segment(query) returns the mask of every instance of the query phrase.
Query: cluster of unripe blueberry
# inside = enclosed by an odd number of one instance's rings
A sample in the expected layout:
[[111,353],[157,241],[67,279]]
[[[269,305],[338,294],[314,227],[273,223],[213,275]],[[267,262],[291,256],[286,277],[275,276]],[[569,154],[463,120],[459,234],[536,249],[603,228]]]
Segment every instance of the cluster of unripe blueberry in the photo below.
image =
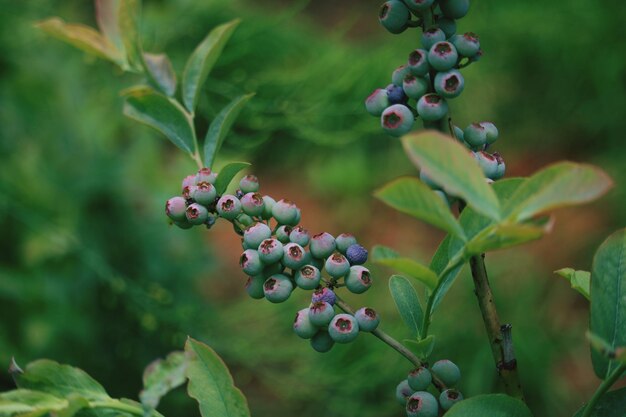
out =
[[[449,410],[453,405],[463,400],[463,396],[460,391],[454,388],[460,380],[461,374],[457,365],[448,360],[441,360],[434,363],[430,369],[422,366],[413,370],[409,373],[407,378],[399,383],[396,389],[396,397],[399,403],[406,408],[407,417],[438,417],[440,414],[440,408],[444,412]],[[427,391],[433,380],[433,373],[446,388],[438,395],[438,400],[434,395]]]

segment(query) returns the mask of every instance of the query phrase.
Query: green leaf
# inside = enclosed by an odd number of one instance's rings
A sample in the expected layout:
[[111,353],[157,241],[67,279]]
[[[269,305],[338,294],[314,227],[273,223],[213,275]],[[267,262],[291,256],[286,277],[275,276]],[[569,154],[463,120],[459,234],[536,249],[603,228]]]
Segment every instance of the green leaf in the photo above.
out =
[[189,380],[188,389],[189,396],[197,400],[199,404],[200,412],[203,417],[246,417],[250,415],[246,399],[240,390],[234,386],[233,380],[225,364],[211,348],[189,337],[184,348],[188,358],[188,366],[185,374]]
[[162,133],[173,143],[179,148],[188,153],[193,155],[195,148],[195,133],[191,120],[183,108],[175,101],[157,92],[150,87],[140,86],[125,91],[126,99],[123,110],[125,115],[131,118],[154,128],[158,130]]
[[131,67],[138,70],[142,68],[142,53],[139,29],[139,25],[141,13],[141,0],[120,0],[120,4],[118,10],[118,20],[119,28],[127,59]]
[[502,211],[506,217],[515,221],[522,221],[557,208],[580,204],[592,201],[606,193],[612,187],[612,182],[609,176],[602,170],[594,166],[569,162],[562,162],[546,167],[533,175],[515,192]]
[[496,220],[500,218],[500,208],[498,200],[492,188],[487,184],[483,173],[475,159],[467,149],[457,141],[436,131],[426,131],[421,133],[405,135],[402,139],[405,151],[413,163],[421,169],[425,170],[431,178],[443,188],[448,194],[462,198],[467,204],[478,212]]
[[470,240],[465,246],[466,257],[477,255],[490,251],[507,248],[539,239],[546,233],[550,231],[553,223],[552,218],[548,218],[540,219],[536,222],[530,222],[526,224],[506,223],[500,223],[492,225],[484,229]]
[[567,279],[570,283],[572,288],[577,291],[581,294],[588,300],[590,300],[590,280],[591,274],[587,271],[578,270],[578,271],[571,268],[564,268],[553,272]]
[[466,399],[454,405],[450,410],[445,413],[446,417],[532,417],[532,414],[524,402],[504,394],[485,394]]
[[[590,416],[591,417],[624,417],[624,410],[626,410],[626,388],[622,388],[616,390],[610,391],[603,395],[594,407],[594,409]],[[573,417],[581,417],[585,410],[586,405],[577,410],[579,411]]]
[[626,346],[622,346],[616,347],[610,345],[606,340],[595,334],[589,331],[586,334],[586,336],[589,341],[592,348],[598,353],[604,357],[609,359],[614,360],[622,364],[626,364]]
[[389,281],[389,289],[399,312],[402,318],[414,337],[420,338],[421,333],[421,327],[423,318],[423,314],[417,293],[409,281],[405,277],[397,275],[392,275]]
[[435,344],[435,336],[431,334],[425,338],[419,341],[407,339],[403,340],[411,349],[416,355],[420,360],[425,361],[431,354],[434,348]]
[[213,29],[197,47],[187,61],[183,74],[182,81],[182,94],[183,102],[188,110],[193,113],[197,103],[200,90],[212,68],[219,57],[225,45],[240,22],[239,18],[221,25]]
[[[594,256],[591,274],[591,306],[590,331],[608,342],[612,349],[622,346],[626,346],[626,290],[626,229],[620,229],[604,241]],[[594,370],[597,376],[602,379],[606,378],[617,365],[617,363],[608,359],[593,349],[592,358]]]
[[438,279],[436,274],[427,267],[409,258],[399,257],[397,253],[390,248],[382,246],[375,246],[372,250],[372,261],[381,265],[387,266],[405,274],[419,281],[431,290],[432,290],[436,287]]
[[19,389],[0,393],[0,416],[11,416],[20,413],[26,413],[41,410],[47,411],[60,410],[66,407],[68,402],[63,399],[48,393],[26,389]]
[[465,238],[463,232],[460,226],[448,207],[439,196],[420,180],[413,178],[399,178],[387,184],[375,192],[376,197],[397,210],[433,225],[461,238]]
[[207,166],[211,168],[223,143],[225,138],[237,117],[245,105],[255,94],[249,94],[237,97],[221,110],[211,123],[205,139],[204,148],[204,159]]
[[124,65],[124,58],[111,42],[93,28],[80,24],[75,24],[65,23],[62,19],[56,18],[49,18],[36,24],[37,27],[46,33],[81,50],[95,56],[112,61],[121,67]]
[[120,31],[118,17],[119,14],[120,0],[95,0],[96,20],[98,27],[100,31],[116,49],[125,62],[125,49],[123,40]]
[[430,269],[436,272],[438,277],[438,285],[430,296],[433,301],[428,302],[431,306],[430,310],[425,313],[431,316],[434,312],[456,280],[464,265],[464,262],[458,262],[453,268],[448,268],[451,264],[450,251],[450,247],[452,239],[449,234],[442,242],[431,260]]
[[164,359],[158,359],[150,364],[145,370],[143,376],[143,382],[144,388],[139,395],[141,402],[147,410],[151,410],[157,407],[161,398],[170,391],[184,384],[186,379],[185,372],[187,365],[186,357],[184,352],[172,352]]
[[158,54],[144,53],[143,55],[147,70],[151,78],[161,91],[171,97],[175,94],[176,88],[176,77],[170,61],[166,54]]
[[223,194],[226,190],[234,177],[242,170],[250,166],[250,163],[242,162],[234,162],[226,165],[221,169],[214,184],[218,195]]
[[78,395],[70,395],[68,398],[68,406],[65,408],[57,412],[54,417],[73,417],[80,411],[86,408],[89,408],[89,402],[84,398]]

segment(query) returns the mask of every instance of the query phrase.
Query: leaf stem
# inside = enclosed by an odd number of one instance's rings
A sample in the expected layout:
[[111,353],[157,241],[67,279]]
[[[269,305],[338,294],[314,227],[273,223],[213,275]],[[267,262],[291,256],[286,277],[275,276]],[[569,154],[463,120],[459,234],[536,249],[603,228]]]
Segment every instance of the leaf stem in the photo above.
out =
[[600,399],[610,388],[621,376],[626,370],[626,363],[621,363],[599,386],[590,400],[585,407],[584,414],[583,412],[582,417],[591,417],[594,408],[597,403]]

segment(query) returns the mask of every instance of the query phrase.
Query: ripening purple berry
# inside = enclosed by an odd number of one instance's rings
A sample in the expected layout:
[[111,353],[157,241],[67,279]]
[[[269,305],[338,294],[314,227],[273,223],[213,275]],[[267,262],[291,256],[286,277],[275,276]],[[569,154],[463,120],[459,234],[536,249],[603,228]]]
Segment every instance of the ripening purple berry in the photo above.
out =
[[404,135],[410,131],[414,122],[414,116],[410,109],[406,106],[401,104],[395,104],[385,109],[381,117],[381,125],[384,131],[390,135],[396,137]]
[[264,288],[265,298],[269,301],[273,303],[280,303],[286,301],[289,297],[293,289],[293,285],[289,277],[283,274],[275,274],[266,280],[263,287]]
[[360,265],[356,265],[351,267],[348,275],[345,279],[346,288],[353,293],[360,294],[366,291],[371,287],[372,283],[370,273],[368,269]]
[[422,96],[417,103],[417,111],[419,116],[425,121],[436,121],[445,117],[448,112],[448,105],[445,99],[438,95],[433,93]]
[[311,239],[309,248],[311,253],[313,257],[317,258],[324,259],[331,255],[336,249],[336,245],[335,238],[328,233],[324,232],[313,236]]
[[462,35],[457,35],[453,36],[450,40],[456,48],[458,53],[462,56],[470,58],[474,57],[478,53],[480,49],[480,44],[478,35],[471,32],[468,32]]
[[365,101],[366,110],[373,116],[380,116],[385,108],[387,108],[390,104],[387,90],[385,89],[378,88],[369,95]]
[[357,241],[355,237],[351,234],[346,233],[342,233],[335,239],[336,245],[336,250],[345,255],[346,252],[348,248],[352,245],[357,243]]
[[335,304],[336,300],[336,294],[330,289],[325,287],[314,291],[312,298],[312,303],[320,302],[321,301],[329,303],[331,306]]
[[196,202],[204,206],[208,206],[214,203],[217,196],[217,192],[215,188],[212,184],[203,181],[198,183],[198,184],[194,189],[191,194],[191,198]]
[[236,218],[241,212],[242,208],[241,203],[239,199],[232,195],[224,194],[218,201],[216,205],[216,209],[219,215],[224,218],[228,220],[232,220]]
[[248,247],[257,249],[261,243],[266,239],[270,239],[272,234],[271,230],[266,224],[262,223],[257,223],[247,228],[244,232],[244,242]]
[[453,68],[457,64],[458,56],[456,49],[452,43],[446,41],[442,41],[434,44],[430,49],[428,55],[428,59],[430,66],[438,71],[446,71]]
[[329,334],[334,341],[338,343],[349,343],[353,341],[357,338],[359,331],[359,325],[355,318],[349,314],[337,314],[331,321],[328,327]]
[[462,92],[464,88],[464,78],[458,70],[453,69],[445,72],[440,72],[435,76],[434,85],[436,92],[444,98],[454,98],[459,96]]
[[397,86],[393,84],[389,84],[386,88],[388,99],[390,105],[399,104],[405,104],[408,102],[408,98],[404,92],[403,88],[401,86]]
[[427,93],[429,89],[429,82],[427,78],[417,76],[410,74],[405,77],[403,84],[403,89],[408,97],[417,100]]
[[346,252],[347,259],[351,265],[362,265],[367,261],[368,257],[368,251],[362,246],[358,244],[354,244],[349,247]]
[[315,325],[320,327],[327,326],[331,321],[335,315],[335,313],[332,305],[327,302],[323,301],[319,301],[311,304],[308,314],[309,316],[309,320]]
[[320,283],[321,279],[321,275],[320,270],[316,267],[312,265],[306,265],[301,268],[295,273],[295,281],[297,286],[302,289],[308,290],[312,290],[318,287]]
[[405,65],[402,65],[392,72],[392,83],[397,86],[402,86],[403,82],[405,76],[409,74],[410,72],[409,68]]
[[275,203],[272,209],[272,214],[279,224],[285,225],[294,226],[298,223],[299,219],[299,210],[297,206],[292,202],[286,199],[282,199]]
[[208,213],[207,209],[203,206],[197,203],[193,203],[187,207],[185,214],[188,222],[194,225],[199,225],[205,222],[208,217]]
[[297,226],[292,229],[289,235],[290,242],[296,243],[304,247],[308,245],[310,240],[310,235],[308,231],[301,226]]
[[429,71],[429,66],[427,57],[428,53],[426,49],[416,49],[410,53],[408,59],[408,67],[411,73],[417,76],[423,77],[427,75]]
[[206,168],[201,168],[196,175],[196,185],[201,184],[199,183],[205,182],[210,184],[214,184],[217,177],[216,173],[212,172],[210,168],[204,167]]
[[333,340],[329,335],[327,329],[322,329],[316,333],[311,339],[310,343],[312,348],[316,351],[320,353],[324,353],[330,351],[334,345],[335,342]]
[[426,30],[422,33],[421,40],[422,45],[424,49],[429,50],[432,46],[438,42],[446,41],[445,33],[440,28],[434,27]]
[[262,273],[264,266],[257,251],[252,249],[246,249],[240,257],[239,263],[244,273],[251,276],[258,275]]
[[284,252],[283,245],[280,241],[276,239],[269,238],[262,241],[258,247],[259,256],[262,262],[266,264],[273,264],[279,262],[283,258]]
[[181,188],[184,189],[185,187],[194,186],[197,184],[197,177],[194,173],[193,175],[189,175],[183,179]]
[[186,217],[185,213],[187,208],[186,201],[183,197],[177,196],[169,199],[166,203],[165,211],[167,216],[171,219],[175,221],[186,221]]
[[289,243],[283,246],[283,254],[282,263],[284,266],[293,270],[297,270],[306,264],[306,260],[305,255],[305,251],[303,247],[295,243]]
[[300,337],[304,339],[309,339],[313,337],[317,332],[319,330],[317,326],[312,323],[309,317],[309,308],[305,308],[298,311],[296,314],[293,325],[294,332]]
[[253,193],[259,191],[259,182],[258,178],[254,175],[246,175],[240,180],[239,187],[243,193]]
[[257,275],[255,276],[249,276],[245,286],[246,291],[251,298],[256,299],[261,299],[265,297],[263,289],[263,285],[265,281],[264,275]]
[[259,193],[253,192],[249,192],[242,197],[240,201],[241,201],[243,212],[250,216],[259,217],[264,212],[265,204],[263,198]]
[[326,271],[331,277],[336,278],[340,278],[344,276],[349,272],[350,268],[350,264],[344,255],[338,252],[334,252],[331,256],[328,257],[325,263],[325,267]]
[[380,317],[374,309],[363,307],[355,312],[355,317],[359,325],[359,330],[366,332],[371,332],[375,330],[378,326],[380,322]]

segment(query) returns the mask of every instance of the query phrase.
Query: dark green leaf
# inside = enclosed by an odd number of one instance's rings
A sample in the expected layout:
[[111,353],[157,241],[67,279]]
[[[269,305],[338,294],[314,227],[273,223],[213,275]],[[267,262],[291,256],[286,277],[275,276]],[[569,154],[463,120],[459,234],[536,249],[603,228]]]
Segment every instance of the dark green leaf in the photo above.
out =
[[120,0],[120,4],[118,10],[118,22],[122,39],[128,62],[132,68],[137,69],[142,68],[142,54],[139,30],[139,26],[141,11],[141,0]]
[[[603,242],[594,257],[591,275],[591,308],[590,331],[599,337],[607,341],[613,349],[622,346],[626,346],[626,298],[626,229],[620,229]],[[616,361],[611,361],[596,351],[592,349],[592,361],[596,375],[602,379],[606,378],[617,365]]]
[[425,361],[431,354],[434,348],[435,344],[435,336],[431,334],[425,338],[419,341],[407,339],[406,338],[403,342],[408,345],[420,360]]
[[590,272],[581,270],[577,271],[571,268],[564,268],[559,270],[555,271],[555,273],[563,277],[569,281],[571,285],[571,287],[577,291],[581,294],[588,300],[590,300]]
[[502,223],[494,224],[484,229],[470,240],[465,246],[466,256],[472,256],[487,252],[511,247],[539,239],[546,233],[550,231],[553,223],[552,218],[544,218],[537,221],[529,222],[525,224],[507,223]]
[[126,99],[124,106],[124,114],[129,117],[154,128],[158,130],[166,136],[171,142],[184,151],[193,154],[195,149],[195,133],[191,120],[183,108],[175,101],[157,92],[149,87],[141,86],[125,91]]
[[26,389],[19,389],[0,393],[0,416],[11,416],[20,413],[26,413],[39,410],[48,411],[61,410],[67,406],[67,401],[54,395],[48,393]]
[[409,281],[405,277],[397,275],[392,275],[389,281],[389,288],[393,299],[402,318],[414,337],[420,338],[421,333],[421,327],[423,318],[423,314],[417,293]]
[[239,18],[232,21],[214,28],[200,44],[196,48],[188,60],[183,73],[182,82],[182,94],[183,102],[188,110],[193,113],[197,103],[200,90],[212,68],[219,57],[225,45],[240,22]]
[[143,380],[144,388],[140,394],[141,401],[145,408],[151,410],[157,407],[161,398],[170,391],[184,384],[185,380],[185,372],[187,364],[184,352],[172,352],[167,356],[165,360],[159,359],[151,363],[144,371]]
[[240,171],[250,166],[250,164],[245,162],[234,162],[226,165],[221,169],[219,173],[215,182],[215,187],[218,194],[219,195],[223,194],[226,190],[233,179]]
[[255,94],[249,94],[237,97],[226,106],[220,112],[211,123],[205,139],[204,148],[204,157],[205,163],[208,167],[212,167],[219,151],[228,133],[234,122],[245,105]]
[[161,91],[170,96],[174,96],[176,89],[176,77],[170,61],[166,54],[158,54],[144,53],[144,61],[146,65],[146,68],[151,78]]
[[467,149],[457,141],[436,131],[426,131],[421,133],[405,135],[402,139],[405,151],[414,164],[427,172],[429,176],[445,190],[448,194],[462,198],[467,204],[478,212],[496,220],[500,218],[500,208],[498,200],[491,187],[487,184],[483,173],[475,159]]
[[118,17],[120,4],[121,0],[95,0],[96,18],[97,24],[100,31],[119,52],[119,55],[125,58],[125,49],[123,40],[120,31]]
[[524,403],[519,400],[504,394],[488,394],[486,395],[481,395],[466,399],[456,404],[446,413],[446,417],[532,417],[532,413]]
[[67,407],[57,412],[53,417],[73,417],[78,414],[78,412],[84,409],[89,407],[89,402],[84,398],[80,396],[76,395],[70,395],[68,398],[68,403]]
[[438,274],[438,284],[436,288],[430,296],[432,299],[430,311],[425,313],[431,316],[451,287],[464,266],[464,262],[460,262],[452,268],[447,268],[450,264],[450,246],[452,239],[449,234],[442,242],[438,248],[431,261],[430,268]]
[[[601,398],[595,406],[593,411],[589,417],[624,417],[626,408],[626,388],[621,388],[607,393],[603,396]],[[586,407],[584,405],[573,417],[582,417]]]
[[387,184],[375,192],[375,196],[390,206],[401,212],[402,212],[440,228],[460,238],[464,238],[463,231],[448,207],[439,196],[420,180],[413,178],[399,178]]
[[203,417],[246,417],[250,415],[246,399],[240,390],[234,386],[232,377],[223,361],[211,348],[189,337],[184,348],[188,358],[188,366],[185,374],[189,380],[188,389],[189,396],[197,400],[199,404],[200,412]]
[[396,252],[389,248],[382,246],[375,246],[372,251],[372,261],[381,265],[387,266],[405,274],[419,281],[431,290],[432,290],[436,287],[438,279],[436,274],[427,267],[409,258],[399,257]]

